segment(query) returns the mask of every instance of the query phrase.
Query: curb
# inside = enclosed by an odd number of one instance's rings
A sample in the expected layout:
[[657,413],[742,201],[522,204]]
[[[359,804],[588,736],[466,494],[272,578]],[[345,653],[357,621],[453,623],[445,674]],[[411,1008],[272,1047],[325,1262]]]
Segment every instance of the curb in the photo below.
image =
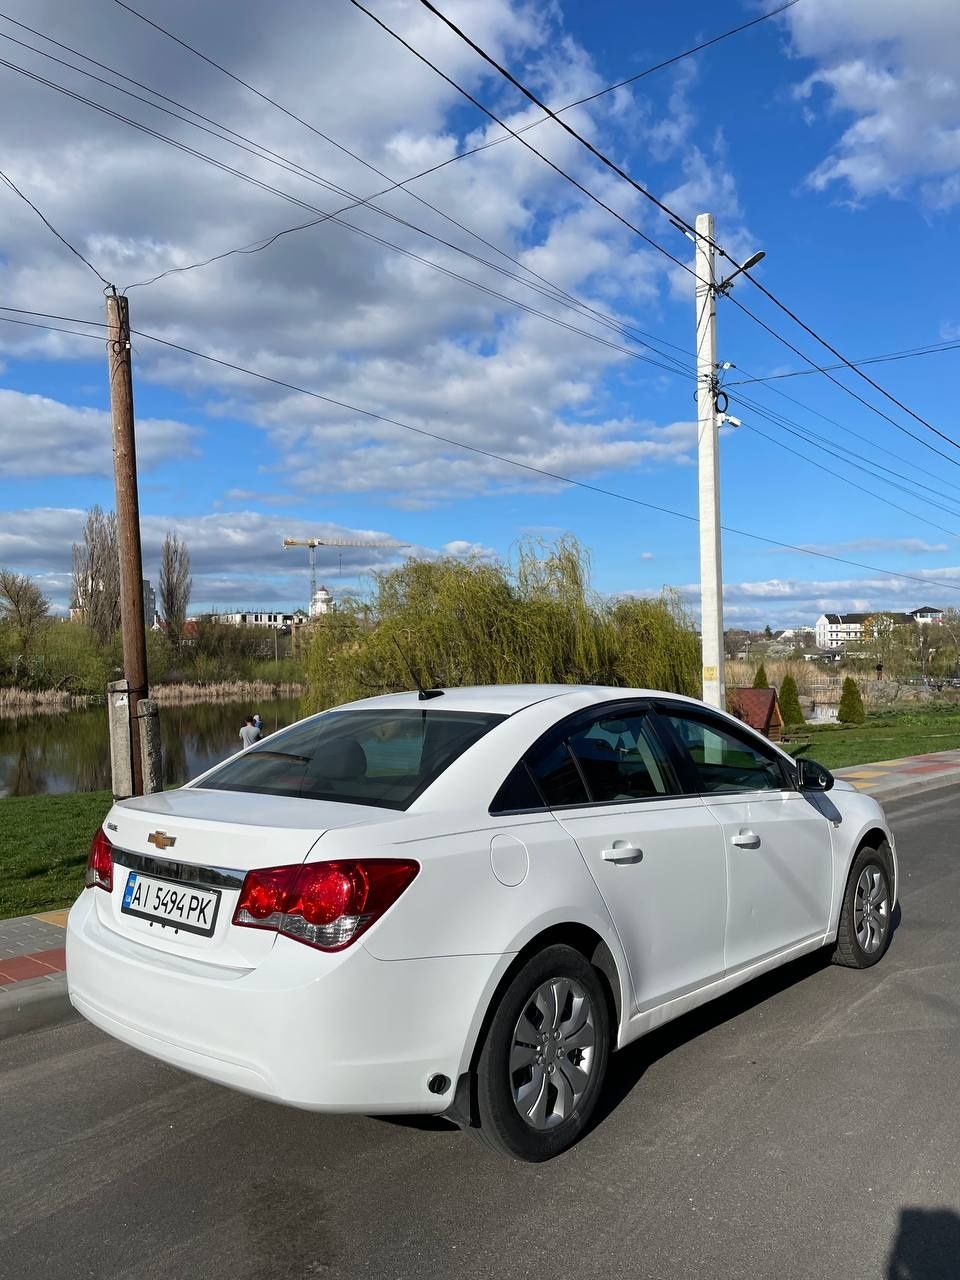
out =
[[869,794],[881,804],[917,797],[926,793],[947,788],[951,786],[960,786],[960,771],[951,775],[917,779],[897,783],[888,787],[874,791],[863,790],[862,794]]
[[53,976],[27,980],[7,988],[0,988],[0,1040],[25,1032],[50,1027],[79,1017],[69,1000],[66,973]]

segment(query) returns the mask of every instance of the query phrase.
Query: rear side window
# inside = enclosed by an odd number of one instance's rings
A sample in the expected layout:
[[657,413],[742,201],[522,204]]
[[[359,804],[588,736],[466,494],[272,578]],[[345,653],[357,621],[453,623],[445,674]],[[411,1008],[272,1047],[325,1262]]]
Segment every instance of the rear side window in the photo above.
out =
[[678,793],[666,753],[650,727],[649,721],[645,713],[628,711],[618,715],[607,713],[597,717],[572,734],[569,743],[594,802],[630,802]]
[[267,738],[197,783],[198,788],[280,795],[400,809],[404,809],[456,759],[505,717],[474,712],[406,708],[393,710],[333,711],[300,723]]

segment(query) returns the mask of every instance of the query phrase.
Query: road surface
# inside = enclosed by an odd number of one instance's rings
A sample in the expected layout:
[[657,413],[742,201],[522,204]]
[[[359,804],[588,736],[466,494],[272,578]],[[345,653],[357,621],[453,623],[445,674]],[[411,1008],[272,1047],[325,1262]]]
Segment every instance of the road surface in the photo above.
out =
[[956,1280],[960,1272],[960,878],[960,788],[891,806],[902,866],[902,920],[885,961],[861,974],[807,959],[661,1031],[614,1058],[603,1117],[579,1147],[546,1166],[506,1163],[443,1123],[314,1116],[250,1100],[144,1058],[81,1021],[0,1044],[0,1276],[5,1280],[309,1280],[356,1280],[360,1277],[477,1280],[629,1278],[633,1280],[764,1280],[832,1276],[863,1280]]

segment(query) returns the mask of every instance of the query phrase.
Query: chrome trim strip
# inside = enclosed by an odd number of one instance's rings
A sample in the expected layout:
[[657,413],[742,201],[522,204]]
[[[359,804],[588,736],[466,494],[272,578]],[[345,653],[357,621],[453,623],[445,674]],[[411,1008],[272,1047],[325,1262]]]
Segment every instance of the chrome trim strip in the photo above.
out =
[[143,855],[115,847],[113,851],[113,862],[148,875],[153,875],[170,880],[187,882],[202,888],[218,888],[240,889],[246,874],[243,870],[199,865],[147,855]]

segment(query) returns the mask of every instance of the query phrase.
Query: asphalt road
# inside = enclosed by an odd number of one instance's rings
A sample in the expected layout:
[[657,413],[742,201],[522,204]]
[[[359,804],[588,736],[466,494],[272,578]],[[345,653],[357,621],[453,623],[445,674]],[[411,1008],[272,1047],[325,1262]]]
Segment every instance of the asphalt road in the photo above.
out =
[[522,1277],[741,1280],[846,1277],[856,1280],[956,1280],[960,1275],[960,859],[957,855],[960,788],[890,806],[902,862],[902,921],[885,960],[861,974],[807,959],[667,1028],[615,1057],[604,1116],[579,1147],[546,1166],[505,1163],[445,1125],[309,1115],[246,1099],[144,1058],[80,1022],[0,1044],[0,1276],[5,1280],[194,1280],[288,1280],[399,1277],[509,1280]]

